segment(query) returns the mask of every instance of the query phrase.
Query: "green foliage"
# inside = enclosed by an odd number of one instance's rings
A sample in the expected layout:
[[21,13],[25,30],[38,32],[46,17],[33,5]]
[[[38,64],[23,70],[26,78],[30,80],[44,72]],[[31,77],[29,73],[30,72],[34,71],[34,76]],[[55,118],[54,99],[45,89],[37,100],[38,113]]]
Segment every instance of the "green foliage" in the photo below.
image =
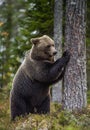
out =
[[[46,34],[52,36],[53,34],[53,11],[54,1],[52,0],[38,0],[40,1],[35,0],[31,1],[33,0],[28,0],[27,4],[27,8],[25,13],[26,15],[24,16],[26,16],[22,22],[22,30],[24,29],[24,32],[25,36],[34,37],[38,35],[41,35]],[[23,27],[24,24],[24,28]]]
[[[1,2],[3,3],[1,4],[0,5],[0,87],[6,86],[8,82],[9,82],[11,77],[12,77],[14,72],[16,72],[17,69],[21,62],[21,55],[22,55],[23,58],[23,54],[20,53],[24,52],[23,51],[20,47],[16,39],[16,37],[18,34],[17,27],[19,17],[18,19],[18,17],[22,14],[19,11],[19,10],[23,4],[23,3],[24,2],[20,3],[22,1],[18,0],[17,0],[16,4],[15,2],[11,0],[6,0]],[[17,3],[18,1],[18,5]],[[16,18],[17,16],[17,20]]]
[[8,49],[6,49],[7,45],[7,41],[6,43],[8,36],[8,32],[3,30],[3,29],[5,26],[6,25],[2,22],[0,22],[0,87],[2,87],[4,83],[4,86],[7,82],[7,77],[9,77],[9,73],[7,73],[8,69],[7,65],[6,65],[8,62],[7,57],[8,53]]

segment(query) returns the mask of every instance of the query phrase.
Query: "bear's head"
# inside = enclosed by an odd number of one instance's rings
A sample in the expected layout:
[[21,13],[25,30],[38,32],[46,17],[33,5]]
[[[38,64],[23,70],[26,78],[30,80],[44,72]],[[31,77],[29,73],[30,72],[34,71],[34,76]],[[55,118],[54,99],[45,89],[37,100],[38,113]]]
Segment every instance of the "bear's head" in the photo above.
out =
[[44,36],[36,38],[32,38],[31,41],[33,44],[31,54],[32,59],[41,60],[55,61],[54,60],[54,56],[55,56],[57,52],[55,48],[54,42],[49,36],[45,35]]

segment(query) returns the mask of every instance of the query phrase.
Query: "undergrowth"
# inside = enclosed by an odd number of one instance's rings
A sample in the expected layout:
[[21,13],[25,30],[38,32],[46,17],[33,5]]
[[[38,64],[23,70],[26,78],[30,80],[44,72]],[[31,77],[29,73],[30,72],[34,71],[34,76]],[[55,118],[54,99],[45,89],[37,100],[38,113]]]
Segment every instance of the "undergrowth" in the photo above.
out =
[[[10,88],[6,87],[2,89],[0,89],[0,130],[90,130],[90,106],[88,103],[88,108],[83,110],[82,112],[76,112],[72,113],[67,111],[63,111],[60,106],[61,105],[55,104],[57,103],[53,104],[51,102],[51,113],[48,115],[43,115],[29,114],[28,116],[16,118],[16,121],[12,122],[10,120],[10,113],[9,102],[9,98]],[[88,101],[90,101],[89,98]],[[89,96],[89,93],[88,94]]]

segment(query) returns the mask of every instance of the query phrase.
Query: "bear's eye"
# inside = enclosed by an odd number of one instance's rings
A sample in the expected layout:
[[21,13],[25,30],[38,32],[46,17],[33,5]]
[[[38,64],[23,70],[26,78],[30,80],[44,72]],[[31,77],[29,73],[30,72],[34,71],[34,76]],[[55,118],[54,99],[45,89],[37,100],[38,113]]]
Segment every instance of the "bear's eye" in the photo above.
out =
[[50,48],[50,45],[47,45],[47,48]]

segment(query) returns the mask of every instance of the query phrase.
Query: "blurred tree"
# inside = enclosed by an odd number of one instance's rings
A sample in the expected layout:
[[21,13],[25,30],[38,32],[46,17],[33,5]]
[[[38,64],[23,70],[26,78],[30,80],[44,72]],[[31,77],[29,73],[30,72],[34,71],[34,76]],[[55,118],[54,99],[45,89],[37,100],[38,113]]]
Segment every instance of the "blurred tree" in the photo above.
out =
[[9,1],[5,1],[5,3],[3,0],[3,2],[0,9],[1,10],[0,13],[0,18],[3,23],[3,26],[1,28],[1,35],[0,33],[1,40],[0,45],[1,43],[1,50],[0,48],[2,58],[1,59],[1,68],[0,66],[1,70],[0,68],[1,74],[0,76],[1,84],[0,86],[2,87],[6,84],[7,84],[10,74],[9,71],[9,56],[10,58],[9,52],[10,46],[9,41],[11,37],[12,31],[11,33],[12,29],[12,0]]
[[66,26],[65,37],[65,41],[66,49],[69,49],[71,52],[71,58],[67,68],[66,71],[64,79],[64,108],[66,109],[73,110],[78,109],[82,110],[84,106],[85,108],[87,104],[87,96],[86,98],[87,88],[86,71],[86,44],[85,40],[86,28],[86,0],[67,0],[66,5]]
[[[14,0],[3,0],[0,5],[0,23],[4,23],[2,24],[4,25],[0,26],[0,39],[1,37],[0,44],[0,64],[1,62],[0,69],[0,87],[2,87],[8,83],[10,81],[11,75],[14,71],[18,64],[18,60],[17,59],[18,57],[16,59],[16,54],[18,55],[19,51],[18,49],[19,47],[18,42],[14,42],[15,40],[15,38],[18,34],[17,24],[18,22],[18,17],[22,14],[19,12],[17,13],[21,7],[23,3],[19,3],[20,1],[21,0],[17,0],[18,2],[18,6]],[[15,16],[17,16],[18,14],[17,20]],[[20,64],[20,61],[19,62]]]
[[[56,59],[60,58],[62,54],[62,18],[63,8],[62,10],[63,1],[61,0],[55,0],[54,7],[54,36],[55,46],[58,53],[55,58]],[[62,82],[61,81],[59,82],[53,86],[52,91],[52,100],[60,103],[62,102]]]
[[87,0],[87,29],[86,27],[87,31],[86,36],[87,40],[86,38],[87,48],[87,82],[88,90],[90,90],[90,27],[89,29],[90,25],[90,0]]

